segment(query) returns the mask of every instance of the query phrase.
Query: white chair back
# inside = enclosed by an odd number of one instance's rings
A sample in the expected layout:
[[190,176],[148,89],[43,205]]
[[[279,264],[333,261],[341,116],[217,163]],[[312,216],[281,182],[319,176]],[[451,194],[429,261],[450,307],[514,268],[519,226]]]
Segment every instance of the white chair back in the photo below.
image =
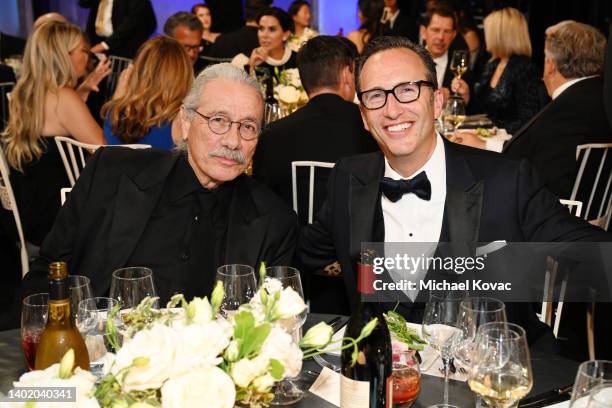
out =
[[[579,192],[583,191],[588,193],[588,197],[582,218],[607,230],[609,226],[612,213],[612,191],[611,187],[612,179],[611,163],[608,159],[608,153],[612,143],[603,143],[601,144],[586,144],[577,146],[576,155],[576,160],[579,161],[579,168],[570,198],[570,200],[576,200]],[[594,177],[585,178],[585,171],[587,167],[591,170],[596,170]],[[591,211],[592,207],[595,211]],[[590,214],[593,213],[594,217]]]
[[292,167],[292,183],[293,205],[294,210],[299,216],[298,209],[297,186],[297,167],[307,167],[310,169],[309,174],[308,211],[308,222],[310,225],[313,221],[314,193],[315,168],[333,168],[336,163],[313,161],[294,161],[291,163]]
[[10,181],[10,170],[2,148],[0,145],[0,201],[3,208],[12,212],[16,226],[20,247],[20,255],[22,271],[22,278],[29,270],[29,261],[27,249],[19,212],[14,194]]
[[573,200],[559,199],[560,203],[568,208],[569,212],[573,215],[579,218],[581,217],[583,203],[581,201]]
[[[544,285],[544,292],[541,311],[538,317],[544,323],[552,327],[554,336],[557,337],[559,329],[563,308],[565,293],[567,288],[568,274],[566,273],[562,279],[559,294],[554,312],[553,311],[554,301],[553,303],[555,285],[558,275],[558,263],[553,257],[548,257],[547,260]],[[552,318],[554,313],[554,322]]]
[[5,82],[0,84],[0,130],[3,130],[8,122],[9,112],[9,94],[16,84],[12,82]]
[[111,63],[111,74],[107,77],[106,81],[105,100],[110,100],[112,97],[115,90],[121,73],[132,61],[132,59],[116,56],[112,55],[108,57]]
[[63,206],[66,200],[68,193],[70,193],[72,189],[73,188],[67,187],[65,187],[60,189],[60,195],[61,205]]

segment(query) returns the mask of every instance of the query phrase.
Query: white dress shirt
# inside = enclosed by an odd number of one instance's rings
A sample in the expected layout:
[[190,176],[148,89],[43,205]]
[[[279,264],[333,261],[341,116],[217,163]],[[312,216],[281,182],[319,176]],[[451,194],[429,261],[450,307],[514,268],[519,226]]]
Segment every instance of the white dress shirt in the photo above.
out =
[[447,65],[448,63],[448,51],[441,56],[437,58],[434,58],[434,62],[436,66],[436,72],[437,76],[438,86],[440,89],[443,85],[443,83]]
[[99,4],[95,22],[96,34],[101,37],[109,37],[113,35],[112,16],[113,0],[101,0]]

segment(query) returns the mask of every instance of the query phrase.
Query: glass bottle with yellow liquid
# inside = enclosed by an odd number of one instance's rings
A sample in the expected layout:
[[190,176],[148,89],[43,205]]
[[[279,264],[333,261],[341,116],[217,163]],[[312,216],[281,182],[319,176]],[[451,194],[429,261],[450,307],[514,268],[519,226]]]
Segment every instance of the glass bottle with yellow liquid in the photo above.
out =
[[63,262],[54,262],[49,265],[48,279],[49,285],[49,308],[47,324],[41,335],[35,359],[35,369],[40,370],[59,362],[66,352],[72,348],[75,354],[75,364],[85,370],[90,370],[88,353],[84,341],[71,316],[70,299],[67,264]]

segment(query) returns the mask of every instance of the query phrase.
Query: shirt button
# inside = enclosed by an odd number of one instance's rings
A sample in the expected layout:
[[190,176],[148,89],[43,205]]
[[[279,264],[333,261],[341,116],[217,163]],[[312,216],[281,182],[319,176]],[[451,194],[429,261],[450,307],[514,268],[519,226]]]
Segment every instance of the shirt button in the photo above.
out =
[[189,259],[189,252],[185,252],[181,254],[180,257],[181,260],[185,261]]

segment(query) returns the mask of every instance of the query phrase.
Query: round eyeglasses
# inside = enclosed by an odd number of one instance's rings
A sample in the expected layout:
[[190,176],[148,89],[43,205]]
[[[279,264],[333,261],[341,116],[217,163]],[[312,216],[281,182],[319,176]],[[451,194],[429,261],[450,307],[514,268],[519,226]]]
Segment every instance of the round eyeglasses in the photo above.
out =
[[206,120],[209,128],[213,133],[221,135],[226,134],[231,128],[233,124],[238,124],[238,133],[243,140],[250,141],[258,138],[261,131],[260,127],[256,122],[251,120],[239,121],[234,121],[223,115],[219,114],[215,114],[211,116],[207,116],[202,114],[196,110],[192,110],[201,117]]
[[358,93],[358,98],[364,107],[369,110],[373,110],[381,108],[386,104],[388,95],[393,94],[397,101],[401,103],[407,103],[415,101],[420,97],[421,87],[426,86],[433,87],[433,83],[425,80],[418,80],[401,83],[389,90],[377,88]]

